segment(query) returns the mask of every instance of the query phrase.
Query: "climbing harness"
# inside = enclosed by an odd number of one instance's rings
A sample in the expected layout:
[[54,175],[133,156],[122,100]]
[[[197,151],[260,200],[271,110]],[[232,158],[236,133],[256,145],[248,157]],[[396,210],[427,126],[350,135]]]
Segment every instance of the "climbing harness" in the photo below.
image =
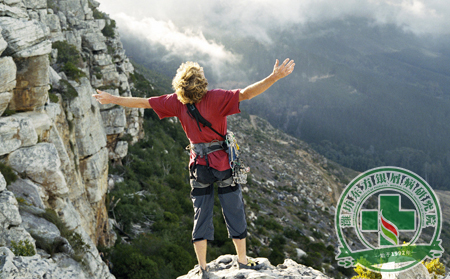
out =
[[237,143],[236,138],[233,132],[228,131],[226,135],[223,135],[215,130],[210,122],[203,118],[194,104],[187,104],[187,110],[189,115],[196,120],[199,130],[201,131],[200,123],[209,128],[224,139],[224,141],[217,141],[217,140],[207,143],[190,144],[187,149],[193,151],[195,155],[193,168],[195,167],[198,156],[203,157],[204,155],[208,168],[209,168],[208,156],[207,155],[218,150],[223,150],[227,152],[229,156],[229,164],[232,171],[232,175],[233,179],[232,186],[236,184],[247,184],[247,174],[250,170],[250,168],[245,166],[240,160],[240,155],[239,146]]

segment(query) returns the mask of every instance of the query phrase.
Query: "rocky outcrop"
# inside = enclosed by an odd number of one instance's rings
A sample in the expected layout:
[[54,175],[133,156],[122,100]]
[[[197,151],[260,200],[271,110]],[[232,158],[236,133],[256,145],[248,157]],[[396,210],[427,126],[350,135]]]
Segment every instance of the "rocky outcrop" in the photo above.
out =
[[[127,155],[128,142],[118,140],[128,133],[132,144],[143,137],[141,130],[143,112],[137,109],[125,109],[113,106],[100,106],[91,95],[95,93],[96,88],[113,92],[117,95],[131,96],[131,86],[127,78],[134,70],[123,49],[118,33],[113,29],[105,36],[102,31],[106,26],[112,27],[112,20],[105,15],[94,19],[94,10],[99,6],[98,2],[85,0],[7,0],[0,3],[0,163],[9,167],[19,177],[8,185],[0,173],[0,271],[2,275],[24,278],[113,278],[96,249],[97,245],[112,245],[116,239],[105,205],[105,197],[108,190],[108,164],[110,160],[119,161]],[[53,223],[42,217],[49,212],[55,212],[57,217],[82,245],[82,249],[75,247]],[[37,254],[31,257],[15,257],[11,254],[12,242],[18,243],[27,239]],[[48,247],[55,248],[49,256]]]
[[[280,264],[275,267],[265,258],[258,258],[255,260],[262,264],[261,269],[257,270],[246,270],[244,269],[240,270],[237,265],[237,257],[230,255],[224,255],[207,264],[210,279],[230,279],[239,278],[243,279],[250,278],[292,278],[325,279],[330,278],[321,272],[297,263],[290,259],[286,259],[283,264]],[[196,279],[201,278],[198,267],[196,267],[186,275],[178,277],[178,279]]]
[[58,254],[50,259],[43,258],[39,255],[28,257],[16,257],[12,251],[6,247],[0,247],[0,270],[3,270],[2,276],[8,276],[3,278],[79,278],[77,279],[91,278],[85,276],[83,272],[83,265],[64,254]]

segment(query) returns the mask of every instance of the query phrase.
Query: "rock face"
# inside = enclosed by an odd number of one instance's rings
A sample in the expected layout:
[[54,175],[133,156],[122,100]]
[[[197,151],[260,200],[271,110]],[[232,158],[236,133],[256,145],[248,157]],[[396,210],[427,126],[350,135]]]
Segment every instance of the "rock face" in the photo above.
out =
[[[131,87],[128,78],[134,70],[125,54],[117,31],[102,34],[102,30],[112,22],[106,15],[94,19],[94,10],[99,6],[98,2],[85,0],[9,0],[0,2],[0,163],[10,168],[18,177],[7,185],[4,175],[0,174],[0,277],[15,278],[113,278],[96,249],[97,245],[112,245],[116,239],[105,205],[105,198],[108,187],[108,164],[110,160],[118,161],[127,155],[128,142],[117,140],[126,134],[133,144],[144,136],[140,133],[143,113],[137,109],[125,109],[113,106],[100,106],[91,95],[99,88],[123,96],[131,96]],[[55,212],[65,228],[81,239],[82,249],[73,246],[54,224],[43,217],[48,216],[49,212]],[[31,257],[13,257],[11,244],[27,240],[37,254]],[[49,246],[53,249],[49,256]]]
[[[265,258],[254,259],[263,265],[260,270],[240,270],[237,265],[237,257],[230,255],[224,255],[207,264],[210,274],[210,279],[231,279],[238,278],[242,279],[251,278],[292,278],[325,279],[329,278],[329,277],[318,271],[300,264],[298,264],[292,260],[286,259],[283,264],[280,264],[275,267]],[[186,275],[178,277],[178,279],[195,279],[200,278],[198,268],[195,268]]]

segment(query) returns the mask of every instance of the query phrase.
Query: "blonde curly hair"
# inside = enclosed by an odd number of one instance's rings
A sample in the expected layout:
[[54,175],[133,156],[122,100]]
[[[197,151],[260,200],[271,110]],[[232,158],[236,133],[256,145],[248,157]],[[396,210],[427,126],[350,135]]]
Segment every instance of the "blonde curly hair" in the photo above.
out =
[[177,71],[177,73],[172,82],[172,85],[177,95],[177,99],[184,104],[188,104],[198,103],[207,92],[207,87],[208,83],[203,73],[203,68],[197,63],[189,61],[181,64]]

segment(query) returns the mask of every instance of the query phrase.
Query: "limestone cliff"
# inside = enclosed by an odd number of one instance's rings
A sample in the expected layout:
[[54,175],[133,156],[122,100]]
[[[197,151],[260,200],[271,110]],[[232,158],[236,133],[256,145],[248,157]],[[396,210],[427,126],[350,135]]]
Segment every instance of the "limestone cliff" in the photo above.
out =
[[[130,96],[133,85],[128,82],[134,70],[123,49],[114,21],[96,9],[99,5],[95,0],[0,0],[0,163],[18,176],[17,180],[6,183],[4,176],[0,175],[0,276],[18,276],[22,278],[43,278],[47,275],[53,278],[113,278],[96,249],[97,245],[109,246],[115,242],[115,234],[111,227],[105,205],[108,175],[108,161],[122,159],[127,153],[127,146],[141,138],[142,111],[107,105],[100,105],[91,97],[97,87],[116,95]],[[57,228],[43,217],[50,211],[55,212],[71,236],[78,236],[83,249],[81,253],[75,253],[62,235],[61,228]],[[11,253],[12,245],[26,239],[38,253],[29,260],[14,258]],[[49,255],[43,246],[53,244],[55,255]],[[40,266],[40,268],[26,267],[28,261]],[[77,262],[69,256],[77,254]],[[125,136],[130,140],[120,141]],[[78,267],[82,272],[74,272]]]

